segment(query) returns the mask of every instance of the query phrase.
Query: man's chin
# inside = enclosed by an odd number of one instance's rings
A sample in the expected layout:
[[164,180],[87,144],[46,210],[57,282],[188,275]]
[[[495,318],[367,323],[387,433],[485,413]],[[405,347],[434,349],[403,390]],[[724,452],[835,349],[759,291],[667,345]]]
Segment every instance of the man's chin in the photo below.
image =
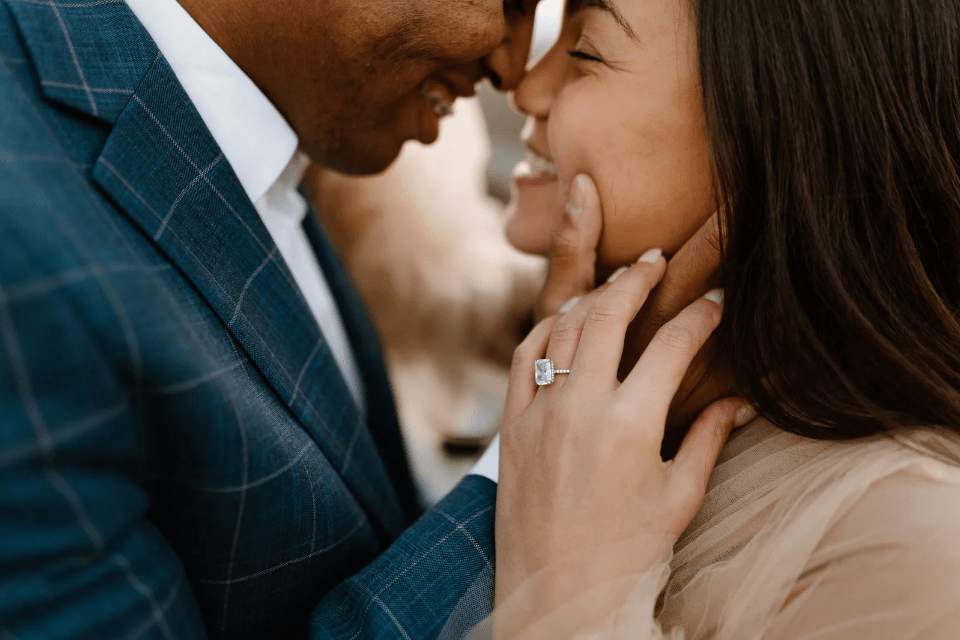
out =
[[366,147],[346,149],[342,147],[336,150],[322,149],[316,150],[304,149],[314,162],[320,166],[347,175],[360,176],[377,174],[386,170],[399,156],[403,144],[388,144],[381,142],[377,145],[372,144]]

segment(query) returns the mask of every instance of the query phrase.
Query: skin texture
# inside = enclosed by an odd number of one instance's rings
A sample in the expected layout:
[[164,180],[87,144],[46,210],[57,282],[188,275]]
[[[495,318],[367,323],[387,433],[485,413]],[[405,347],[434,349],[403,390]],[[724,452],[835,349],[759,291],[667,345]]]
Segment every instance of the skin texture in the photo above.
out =
[[280,11],[274,4],[253,0],[180,0],[182,6],[273,102],[298,135],[302,149],[321,166],[352,174],[376,173],[386,168],[397,156],[405,140],[434,141],[438,134],[438,120],[419,88],[424,83],[450,103],[458,96],[473,95],[475,83],[488,76],[503,89],[512,89],[521,76],[527,58],[536,0],[527,0],[522,10],[513,0],[399,0],[289,0]]
[[603,213],[603,226],[598,249],[599,268],[628,264],[652,247],[662,248],[669,257],[708,219],[715,209],[707,130],[700,90],[694,22],[682,0],[616,0],[610,3],[617,9],[631,33],[610,12],[592,5],[577,7],[572,0],[558,42],[523,79],[512,97],[517,108],[530,116],[524,135],[528,146],[557,164],[559,179],[555,184],[521,189],[512,203],[507,226],[509,239],[520,249],[542,254],[550,243],[549,230],[555,225],[575,174],[586,173],[595,180]]

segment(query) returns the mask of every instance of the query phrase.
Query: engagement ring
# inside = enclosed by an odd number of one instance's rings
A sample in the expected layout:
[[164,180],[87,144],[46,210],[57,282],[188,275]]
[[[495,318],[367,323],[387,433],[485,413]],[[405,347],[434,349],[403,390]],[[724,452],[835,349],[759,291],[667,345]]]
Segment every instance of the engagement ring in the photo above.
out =
[[539,359],[534,362],[535,368],[535,381],[538,386],[543,386],[551,384],[555,381],[555,374],[570,374],[570,369],[554,369],[554,364],[552,360],[548,359]]

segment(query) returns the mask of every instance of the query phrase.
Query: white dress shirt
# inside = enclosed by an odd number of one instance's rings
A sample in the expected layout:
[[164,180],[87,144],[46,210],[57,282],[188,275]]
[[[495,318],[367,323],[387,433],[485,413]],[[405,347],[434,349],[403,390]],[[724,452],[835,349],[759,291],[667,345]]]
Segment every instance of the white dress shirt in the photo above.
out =
[[163,54],[250,198],[312,311],[337,362],[352,396],[362,410],[364,406],[362,385],[358,367],[336,304],[302,226],[308,207],[297,188],[309,161],[298,150],[298,137],[275,107],[248,77],[175,0],[126,0],[129,6]]
[[499,455],[500,447],[499,434],[497,434],[482,456],[470,471],[470,474],[478,475],[486,477],[495,482],[498,482],[499,464]]

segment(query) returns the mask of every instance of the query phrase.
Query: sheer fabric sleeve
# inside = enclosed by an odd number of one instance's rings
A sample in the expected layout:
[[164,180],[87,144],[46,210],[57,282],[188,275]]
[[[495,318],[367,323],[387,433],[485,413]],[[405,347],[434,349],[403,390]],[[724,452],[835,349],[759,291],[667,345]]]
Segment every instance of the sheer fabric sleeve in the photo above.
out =
[[[642,573],[624,571],[614,579],[591,581],[589,561],[581,561],[581,573],[551,567],[531,577],[467,638],[588,638],[592,640],[856,640],[960,639],[960,438],[930,430],[849,442],[810,441],[761,424],[727,444],[701,510],[669,555]],[[602,564],[617,556],[626,567],[635,557],[598,547],[589,559]],[[465,636],[441,634],[441,640]],[[545,592],[552,604],[544,608]]]
[[[727,625],[722,617],[676,626],[655,617],[655,605],[671,571],[665,559],[644,573],[631,575],[584,590],[519,633],[499,633],[512,627],[512,618],[523,617],[523,609],[551,577],[548,571],[535,576],[494,612],[494,617],[475,631],[469,638],[579,639],[600,640],[690,640],[716,637],[773,640],[955,640],[960,637],[960,485],[938,479],[936,464],[897,471],[872,483],[859,499],[831,525],[812,552],[782,605],[766,620],[749,620],[753,613],[766,617],[748,602],[735,602],[737,596],[714,591],[710,597],[727,601],[722,609],[743,624]],[[771,571],[765,581],[770,590],[780,589],[783,576]]]
[[875,640],[955,640],[960,637],[960,486],[938,480],[934,469],[929,475],[903,470],[877,481],[824,537],[807,564],[806,570],[764,635],[764,640],[858,640],[866,637]]
[[[464,637],[470,640],[510,639],[515,640],[555,640],[565,638],[580,640],[685,640],[685,634],[678,626],[664,633],[654,615],[657,599],[670,574],[669,556],[665,556],[648,570],[641,573],[628,573],[616,578],[592,583],[588,580],[579,585],[570,583],[571,577],[576,581],[576,575],[562,567],[553,567],[532,576],[494,610],[494,614],[466,634],[453,633],[453,625],[449,625],[440,636],[440,640],[451,640]],[[530,616],[530,609],[541,610],[543,593],[552,601],[558,591],[572,594],[561,604],[549,608],[544,615]],[[474,603],[461,601],[460,606],[474,607]]]

